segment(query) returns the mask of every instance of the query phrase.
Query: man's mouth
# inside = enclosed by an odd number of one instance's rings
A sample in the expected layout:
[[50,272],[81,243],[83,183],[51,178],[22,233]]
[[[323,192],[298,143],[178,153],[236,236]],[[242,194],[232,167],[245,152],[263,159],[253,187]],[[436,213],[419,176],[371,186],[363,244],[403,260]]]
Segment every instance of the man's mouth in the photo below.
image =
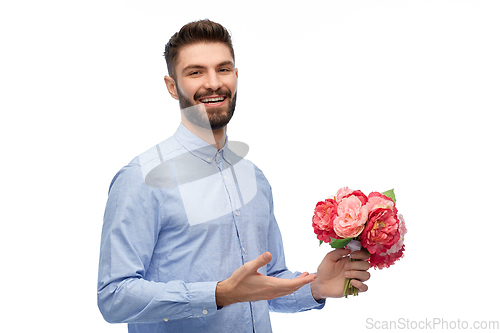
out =
[[224,96],[211,96],[207,97],[201,98],[198,100],[208,106],[218,106],[222,104],[225,101],[226,97]]

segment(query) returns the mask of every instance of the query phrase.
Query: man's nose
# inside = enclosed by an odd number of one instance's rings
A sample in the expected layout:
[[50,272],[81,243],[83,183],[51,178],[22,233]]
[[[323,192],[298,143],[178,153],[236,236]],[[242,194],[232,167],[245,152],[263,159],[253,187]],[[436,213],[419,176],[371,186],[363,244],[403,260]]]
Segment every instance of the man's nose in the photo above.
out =
[[210,71],[206,77],[206,80],[204,84],[204,88],[207,89],[211,89],[215,91],[216,90],[222,86],[222,82],[221,82],[220,78],[215,71]]

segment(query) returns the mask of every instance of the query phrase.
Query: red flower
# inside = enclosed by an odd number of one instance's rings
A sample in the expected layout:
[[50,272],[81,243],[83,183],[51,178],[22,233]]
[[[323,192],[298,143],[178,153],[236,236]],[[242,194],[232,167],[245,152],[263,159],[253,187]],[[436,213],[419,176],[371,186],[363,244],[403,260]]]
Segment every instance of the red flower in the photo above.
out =
[[388,251],[384,252],[379,255],[371,255],[369,260],[371,267],[375,267],[381,269],[385,267],[387,268],[392,265],[398,260],[403,257],[404,247],[404,237],[407,231],[404,219],[402,215],[398,214],[397,216],[399,220],[399,230],[400,238]]
[[363,247],[369,251],[372,255],[376,254],[378,255],[388,250],[396,243],[400,240],[399,225],[399,220],[397,216],[391,208],[376,208],[369,213],[368,220],[365,227],[360,236],[360,240]]
[[370,265],[370,267],[373,267],[381,269],[385,267],[386,268],[387,268],[392,265],[398,260],[403,257],[404,248],[404,244],[400,250],[392,254],[382,253],[380,255],[376,254],[372,254],[369,259]]
[[327,200],[318,202],[315,208],[314,214],[312,218],[312,225],[316,234],[318,239],[326,243],[330,243],[330,238],[340,239],[333,229],[333,221],[337,216],[337,207],[338,205],[336,201],[332,199],[325,199]]

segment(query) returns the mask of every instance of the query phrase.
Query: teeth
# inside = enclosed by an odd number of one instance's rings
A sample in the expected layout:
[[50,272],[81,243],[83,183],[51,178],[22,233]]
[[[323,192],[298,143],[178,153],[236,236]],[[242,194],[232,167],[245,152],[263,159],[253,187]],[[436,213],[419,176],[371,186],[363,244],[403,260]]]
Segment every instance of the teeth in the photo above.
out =
[[200,101],[205,103],[208,102],[216,102],[223,101],[224,99],[224,97],[216,97],[214,98],[209,98],[203,99]]

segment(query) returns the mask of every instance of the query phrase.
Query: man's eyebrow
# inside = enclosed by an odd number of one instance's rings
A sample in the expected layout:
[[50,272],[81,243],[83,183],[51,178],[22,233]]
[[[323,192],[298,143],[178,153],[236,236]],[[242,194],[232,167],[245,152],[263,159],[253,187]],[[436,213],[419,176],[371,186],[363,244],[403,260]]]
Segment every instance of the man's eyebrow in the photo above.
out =
[[233,62],[229,60],[222,62],[218,64],[218,67],[229,65],[234,66]]
[[[184,68],[182,71],[183,72],[194,69],[205,69],[206,67],[202,65],[194,64],[193,64],[185,67]],[[234,66],[233,61],[229,60],[225,61],[224,61],[218,64],[217,67],[220,67],[229,65]]]
[[194,65],[189,65],[185,67],[182,71],[184,72],[191,69],[204,69],[205,67],[205,66],[193,64]]

